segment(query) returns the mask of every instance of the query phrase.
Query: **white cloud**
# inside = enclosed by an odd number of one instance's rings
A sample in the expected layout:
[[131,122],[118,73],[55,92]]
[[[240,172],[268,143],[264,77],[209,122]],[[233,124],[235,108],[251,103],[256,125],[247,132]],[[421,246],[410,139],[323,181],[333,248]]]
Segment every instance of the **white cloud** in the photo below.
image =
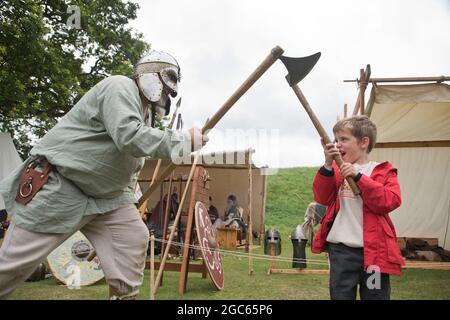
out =
[[[449,51],[450,11],[449,1],[442,0],[428,1],[307,1],[220,0],[172,1],[140,1],[141,8],[131,26],[144,33],[145,38],[154,48],[172,53],[178,60],[182,69],[182,86],[183,105],[181,109],[186,127],[203,125],[248,76],[276,44],[280,45],[288,56],[306,56],[321,50],[322,56],[312,72],[299,84],[329,134],[337,116],[342,112],[345,102],[352,111],[358,93],[354,84],[345,84],[342,80],[356,78],[368,62],[372,65],[372,77],[418,76],[450,75]],[[322,161],[322,151],[318,136],[295,96],[284,80],[286,71],[281,63],[277,62],[236,104],[216,126],[220,129],[232,128],[251,129],[278,129],[280,134],[280,166],[320,165]],[[223,141],[211,137],[209,150],[220,150],[226,147]],[[256,158],[268,151],[257,150]]]

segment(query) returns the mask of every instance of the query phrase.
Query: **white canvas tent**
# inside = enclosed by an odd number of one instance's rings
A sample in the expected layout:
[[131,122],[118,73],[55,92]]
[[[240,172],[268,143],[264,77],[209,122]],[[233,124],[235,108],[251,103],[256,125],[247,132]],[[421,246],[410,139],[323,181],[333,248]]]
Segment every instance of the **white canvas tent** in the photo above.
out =
[[[22,163],[22,161],[14,145],[9,133],[0,133],[0,181],[6,177],[16,168]],[[0,194],[0,210],[5,208],[4,202],[2,197]]]
[[442,83],[430,83],[428,84],[392,85],[373,85],[366,112],[377,125],[378,133],[377,144],[370,155],[371,159],[378,161],[389,160],[399,171],[398,176],[402,194],[402,206],[390,214],[396,228],[398,237],[438,238],[440,246],[450,251],[450,86]]
[[[217,207],[220,215],[223,219],[227,197],[231,192],[237,196],[239,204],[244,210],[243,219],[248,222],[249,188],[249,161],[248,152],[241,152],[235,152],[221,153],[211,156],[211,154],[203,155],[199,161],[209,173],[211,179],[210,184],[210,195],[212,198],[212,204]],[[260,235],[264,233],[264,223],[266,192],[266,181],[265,168],[258,168],[252,163],[252,229]],[[145,191],[148,187],[157,162],[157,159],[148,159],[141,171],[139,179],[141,190]],[[176,168],[174,172],[175,180],[182,176],[187,177],[191,167],[190,165],[181,165]],[[159,200],[161,192],[158,190],[153,193],[149,199],[148,206],[149,213]],[[169,163],[168,161],[163,161],[159,170],[159,173],[163,172]],[[184,213],[188,211],[189,200],[187,198],[184,203],[183,209]],[[180,182],[174,183],[175,191],[179,196]],[[168,183],[165,183],[164,195],[167,191]],[[185,183],[184,182],[181,187],[184,191]],[[222,161],[217,161],[220,157]],[[211,159],[215,159],[214,164]]]

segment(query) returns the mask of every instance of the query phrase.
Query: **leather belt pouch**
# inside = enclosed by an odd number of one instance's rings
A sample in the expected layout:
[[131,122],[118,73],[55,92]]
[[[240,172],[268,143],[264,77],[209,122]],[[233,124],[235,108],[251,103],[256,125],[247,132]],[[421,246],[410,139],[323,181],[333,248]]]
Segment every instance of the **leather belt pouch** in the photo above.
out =
[[[15,199],[21,204],[25,205],[31,201],[36,194],[48,180],[48,175],[54,168],[51,164],[45,161],[34,160],[22,171],[20,179],[19,189]],[[42,172],[35,169],[38,164],[44,165]]]

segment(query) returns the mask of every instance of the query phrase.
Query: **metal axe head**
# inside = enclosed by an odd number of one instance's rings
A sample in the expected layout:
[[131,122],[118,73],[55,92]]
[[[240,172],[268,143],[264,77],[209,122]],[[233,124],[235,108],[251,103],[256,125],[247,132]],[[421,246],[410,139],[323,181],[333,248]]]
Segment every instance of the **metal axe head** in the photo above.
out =
[[288,70],[288,75],[286,75],[286,79],[290,86],[293,86],[300,82],[312,69],[314,67],[322,53],[318,52],[309,56],[296,58],[283,56],[280,56],[279,60],[280,59]]

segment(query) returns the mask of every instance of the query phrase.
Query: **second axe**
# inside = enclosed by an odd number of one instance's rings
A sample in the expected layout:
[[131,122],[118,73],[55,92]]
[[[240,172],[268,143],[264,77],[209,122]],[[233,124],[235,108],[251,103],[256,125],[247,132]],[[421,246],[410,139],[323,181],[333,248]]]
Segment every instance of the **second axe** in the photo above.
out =
[[[319,120],[314,113],[307,100],[300,89],[298,84],[311,70],[317,62],[321,54],[319,51],[318,53],[305,57],[296,58],[281,56],[279,58],[288,70],[288,74],[286,77],[288,83],[291,87],[304,108],[309,116],[320,136],[326,144],[332,143],[330,139]],[[352,177],[347,177],[346,179],[351,189],[355,195],[359,195],[360,191]],[[334,159],[339,168],[342,166],[343,162],[341,155],[336,155]]]

